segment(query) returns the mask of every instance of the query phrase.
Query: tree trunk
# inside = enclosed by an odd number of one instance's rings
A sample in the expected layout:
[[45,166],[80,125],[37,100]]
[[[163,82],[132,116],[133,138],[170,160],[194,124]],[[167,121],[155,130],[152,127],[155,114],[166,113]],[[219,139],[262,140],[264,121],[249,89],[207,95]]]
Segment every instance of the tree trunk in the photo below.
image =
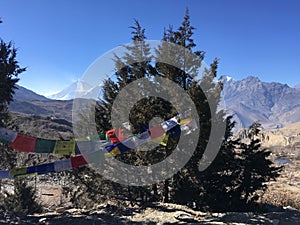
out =
[[169,179],[165,180],[164,185],[164,200],[162,201],[167,202],[169,202],[169,180],[167,180]]

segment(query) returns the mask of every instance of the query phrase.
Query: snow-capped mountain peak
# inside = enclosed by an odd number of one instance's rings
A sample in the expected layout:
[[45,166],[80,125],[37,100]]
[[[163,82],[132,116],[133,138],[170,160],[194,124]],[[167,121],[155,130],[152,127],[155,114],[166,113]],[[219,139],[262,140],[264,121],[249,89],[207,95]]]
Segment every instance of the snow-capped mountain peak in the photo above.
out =
[[81,98],[93,98],[98,95],[99,92],[98,87],[94,87],[91,85],[85,82],[78,80],[67,87],[61,91],[55,94],[48,96],[48,98],[59,100],[68,100],[80,97]]

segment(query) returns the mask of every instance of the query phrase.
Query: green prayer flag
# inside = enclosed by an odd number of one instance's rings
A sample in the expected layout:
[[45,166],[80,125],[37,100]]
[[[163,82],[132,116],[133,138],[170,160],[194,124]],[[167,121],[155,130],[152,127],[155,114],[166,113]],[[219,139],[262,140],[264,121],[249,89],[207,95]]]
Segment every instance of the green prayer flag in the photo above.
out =
[[54,152],[54,148],[56,144],[56,140],[50,140],[38,138],[36,142],[35,148],[34,152],[37,153],[52,153]]

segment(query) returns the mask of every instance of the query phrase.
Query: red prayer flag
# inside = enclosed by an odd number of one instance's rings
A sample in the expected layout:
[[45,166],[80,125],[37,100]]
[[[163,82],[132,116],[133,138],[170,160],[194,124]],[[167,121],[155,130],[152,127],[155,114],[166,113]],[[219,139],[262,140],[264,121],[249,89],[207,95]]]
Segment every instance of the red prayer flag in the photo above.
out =
[[154,139],[162,136],[162,134],[163,136],[165,132],[161,125],[158,125],[152,128],[148,131],[150,136],[151,136],[151,139]]
[[72,168],[80,167],[81,166],[86,165],[88,164],[84,157],[81,155],[80,156],[76,156],[71,158],[71,162]]
[[113,144],[123,141],[125,139],[123,131],[123,129],[119,129],[118,127],[118,129],[114,128],[115,129],[108,130],[106,133],[107,136],[109,140],[111,140]]
[[36,140],[38,138],[33,137],[18,133],[17,137],[16,138],[9,146],[17,151],[22,152],[34,152],[35,148]]

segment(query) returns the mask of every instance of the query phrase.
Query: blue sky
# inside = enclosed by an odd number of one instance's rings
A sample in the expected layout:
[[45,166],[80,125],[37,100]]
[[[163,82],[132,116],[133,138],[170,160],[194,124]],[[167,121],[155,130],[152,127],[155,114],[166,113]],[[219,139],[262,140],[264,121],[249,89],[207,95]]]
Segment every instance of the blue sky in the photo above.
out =
[[27,72],[21,75],[19,84],[41,94],[47,94],[59,91],[81,77],[84,72],[93,61],[106,52],[116,47],[130,42],[130,31],[129,26],[133,25],[134,19],[138,19],[146,31],[147,38],[153,40],[161,40],[163,28],[171,25],[175,28],[179,27],[184,15],[186,7],[189,7],[192,25],[197,28],[194,37],[199,49],[206,52],[205,62],[209,64],[216,57],[220,58],[219,75],[228,75],[238,80],[250,75],[258,76],[263,81],[273,81],[285,83],[291,86],[300,83],[300,1],[296,0],[177,0],[153,0],[149,1],[133,0],[122,1],[112,0],[106,1],[90,0],[86,1],[82,0],[0,0],[0,16],[4,22],[0,25],[0,37],[6,42],[12,40],[18,49],[18,60],[22,66],[27,66]]

